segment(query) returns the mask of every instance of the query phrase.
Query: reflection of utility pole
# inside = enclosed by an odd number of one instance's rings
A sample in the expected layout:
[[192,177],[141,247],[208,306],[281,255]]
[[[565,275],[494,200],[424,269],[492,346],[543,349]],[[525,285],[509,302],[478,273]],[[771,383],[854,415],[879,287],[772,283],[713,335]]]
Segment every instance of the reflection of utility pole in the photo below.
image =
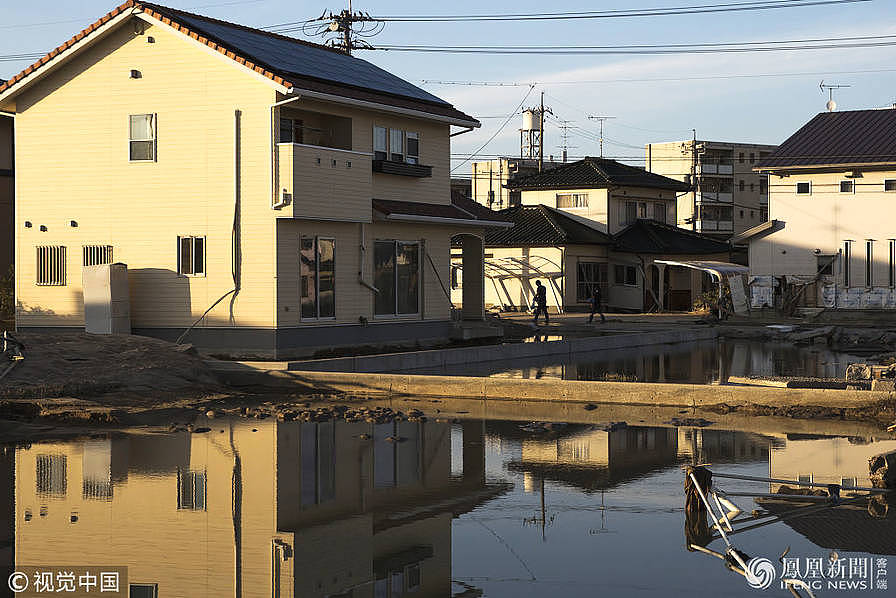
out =
[[609,119],[614,119],[617,117],[611,116],[587,116],[591,120],[597,120],[599,123],[599,137],[600,157],[603,158],[603,130],[604,122]]
[[524,525],[535,524],[539,524],[541,529],[542,537],[542,542],[546,541],[546,527],[552,525],[554,520],[554,516],[553,514],[549,517],[547,516],[545,490],[545,482],[543,476],[540,479],[540,512],[532,517],[526,518],[523,521]]

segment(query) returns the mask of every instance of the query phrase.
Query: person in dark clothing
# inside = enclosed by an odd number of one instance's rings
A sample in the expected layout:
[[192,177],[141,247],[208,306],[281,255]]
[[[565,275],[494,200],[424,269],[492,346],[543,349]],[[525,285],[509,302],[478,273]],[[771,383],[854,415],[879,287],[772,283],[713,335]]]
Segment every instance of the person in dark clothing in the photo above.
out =
[[536,290],[533,307],[534,311],[534,316],[533,323],[537,325],[538,321],[538,316],[543,313],[545,322],[545,324],[549,323],[549,318],[547,308],[546,288],[538,279],[536,282]]
[[594,318],[595,313],[599,313],[603,324],[606,320],[602,310],[602,293],[600,287],[597,283],[592,286],[592,296],[587,300],[591,305],[591,310],[588,323],[592,323]]

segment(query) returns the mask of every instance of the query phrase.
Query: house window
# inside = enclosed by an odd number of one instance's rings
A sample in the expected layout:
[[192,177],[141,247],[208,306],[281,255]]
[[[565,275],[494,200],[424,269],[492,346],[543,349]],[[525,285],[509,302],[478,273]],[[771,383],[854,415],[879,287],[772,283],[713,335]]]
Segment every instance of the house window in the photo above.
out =
[[865,286],[869,288],[873,286],[873,250],[874,240],[866,240],[865,265]]
[[829,255],[821,255],[816,257],[817,276],[829,276],[833,275],[833,257]]
[[383,240],[374,242],[374,285],[378,290],[375,300],[375,315],[382,316],[419,315],[420,287],[420,243],[391,240]]
[[36,249],[36,284],[42,286],[66,286],[66,246],[38,246]]
[[36,491],[38,495],[65,497],[67,489],[67,459],[66,455],[37,455],[36,460]]
[[760,213],[759,217],[760,221],[764,222],[768,221],[769,217],[768,208],[764,206],[760,208]]
[[811,474],[799,474],[798,479],[799,483],[813,483],[813,475]]
[[304,125],[303,120],[291,118],[280,118],[280,132],[279,141],[282,143],[304,143]]
[[739,191],[743,192],[745,189],[745,182],[744,180],[740,180],[739,183]]
[[178,510],[206,510],[206,498],[207,476],[205,471],[178,471],[178,501],[177,506]]
[[666,223],[666,204],[659,202],[654,203],[654,212],[653,219],[658,222]]
[[113,247],[110,245],[91,245],[82,247],[83,266],[90,266],[104,264],[111,264],[113,261]]
[[158,584],[129,584],[129,598],[158,598]]
[[399,129],[390,129],[390,160],[396,162],[404,162],[404,156],[403,131]]
[[890,239],[888,242],[888,286],[892,288],[896,287],[896,239]]
[[755,212],[754,210],[750,210],[750,219],[755,219]]
[[843,281],[844,287],[848,288],[851,287],[851,253],[852,241],[845,241],[843,249]]
[[301,317],[305,319],[328,318],[335,317],[335,239],[316,237],[302,237],[300,252]]
[[811,194],[811,182],[805,181],[807,182],[796,182],[796,193],[799,195],[806,195]]
[[581,303],[586,301],[592,296],[592,292],[595,285],[599,285],[605,297],[606,293],[607,263],[588,261],[579,261],[577,265],[576,292],[576,301]]
[[755,183],[750,183],[750,192],[753,193],[755,189]]
[[739,210],[739,218],[742,219],[744,218],[744,210]]
[[755,154],[751,152],[749,155],[749,160],[751,164],[754,163],[755,163]]
[[138,115],[130,115],[129,120],[129,161],[154,161],[156,158],[156,145],[157,141],[156,132],[156,114],[142,114]]
[[301,461],[300,480],[300,499],[302,507],[307,507],[320,504],[332,500],[335,496],[335,483],[336,455],[335,432],[334,422],[302,422],[300,430],[300,457]]
[[614,270],[615,285],[637,286],[637,271],[635,266],[629,265],[615,265]]
[[896,191],[896,179],[888,179],[884,181],[884,190],[887,192],[892,192]]
[[637,202],[625,202],[625,211],[623,225],[632,224],[637,220]]
[[647,202],[638,202],[638,218],[645,219],[647,218]]
[[405,570],[405,577],[407,589],[408,592],[414,592],[419,589],[421,582],[421,572],[420,563],[413,563],[415,564],[408,565]]
[[768,194],[768,181],[767,177],[763,177],[762,179],[761,177],[759,184],[759,188],[760,194]]
[[387,135],[387,129],[384,127],[374,126],[374,159],[379,160],[385,160],[388,158]]
[[410,131],[406,133],[406,162],[410,164],[419,164],[419,133]]
[[854,193],[855,188],[854,185],[854,181],[850,180],[844,180],[839,182],[840,187],[839,189],[840,193]]
[[742,152],[739,153],[739,157],[738,159],[739,163],[744,163],[744,158],[745,154]]
[[556,208],[581,208],[588,207],[588,193],[573,193],[571,194],[556,194]]
[[178,274],[185,276],[206,276],[206,271],[205,265],[206,261],[205,249],[206,238],[199,236],[178,236]]

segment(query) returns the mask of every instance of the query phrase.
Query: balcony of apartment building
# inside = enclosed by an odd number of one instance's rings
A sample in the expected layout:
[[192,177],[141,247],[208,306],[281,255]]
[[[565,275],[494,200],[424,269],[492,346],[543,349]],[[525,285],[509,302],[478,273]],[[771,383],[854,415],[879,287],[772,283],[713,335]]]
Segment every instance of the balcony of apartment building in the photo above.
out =
[[733,179],[719,179],[714,178],[701,181],[698,199],[698,203],[733,203],[733,195],[734,183]]
[[284,110],[281,114],[275,152],[274,206],[288,211],[291,216],[297,218],[313,217],[340,220],[355,220],[369,215],[371,210],[373,163],[373,153],[352,150],[352,118],[302,110]]
[[733,207],[721,205],[700,205],[698,208],[698,217],[695,223],[697,232],[706,233],[733,233]]
[[718,152],[712,153],[708,152],[700,156],[699,161],[699,174],[724,175],[733,175],[733,152]]

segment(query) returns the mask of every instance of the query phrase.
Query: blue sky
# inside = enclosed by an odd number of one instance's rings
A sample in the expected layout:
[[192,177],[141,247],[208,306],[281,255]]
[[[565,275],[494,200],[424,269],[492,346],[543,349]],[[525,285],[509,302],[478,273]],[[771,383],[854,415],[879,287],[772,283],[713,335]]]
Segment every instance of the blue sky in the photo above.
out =
[[[525,96],[529,86],[496,87],[420,84],[421,80],[539,82],[525,104],[535,105],[541,90],[555,115],[594,132],[598,126],[587,115],[615,116],[605,124],[605,156],[643,157],[645,143],[689,138],[694,127],[699,138],[777,144],[824,107],[827,97],[817,88],[820,81],[852,85],[835,96],[841,110],[880,107],[896,102],[896,47],[733,54],[652,56],[511,56],[361,52],[357,54],[427,89],[482,120],[482,129],[454,138],[452,152],[456,155],[472,152],[490,138]],[[727,42],[896,34],[896,1],[875,0],[863,3],[748,12],[603,20],[517,22],[390,23],[372,43],[446,45],[598,45]],[[116,1],[80,0],[76,2],[34,0],[5,4],[0,25],[0,55],[49,50],[109,10]],[[558,3],[501,0],[487,4],[466,0],[441,3],[354,0],[354,8],[374,15],[512,13],[645,8],[710,3],[696,0],[616,0],[608,2],[565,1]],[[237,2],[225,0],[169,0],[168,5],[252,26],[266,26],[318,16],[326,9],[341,10],[346,4],[268,0]],[[514,117],[503,131],[483,150],[484,154],[518,154],[520,117]],[[597,155],[598,147],[593,135],[569,134],[570,155]],[[546,128],[546,154],[560,154],[560,130],[552,124]],[[6,78],[27,66],[27,62],[0,62],[0,78]],[[813,73],[793,76],[710,78],[720,75],[745,75],[777,73]],[[469,173],[468,165],[456,172]]]

